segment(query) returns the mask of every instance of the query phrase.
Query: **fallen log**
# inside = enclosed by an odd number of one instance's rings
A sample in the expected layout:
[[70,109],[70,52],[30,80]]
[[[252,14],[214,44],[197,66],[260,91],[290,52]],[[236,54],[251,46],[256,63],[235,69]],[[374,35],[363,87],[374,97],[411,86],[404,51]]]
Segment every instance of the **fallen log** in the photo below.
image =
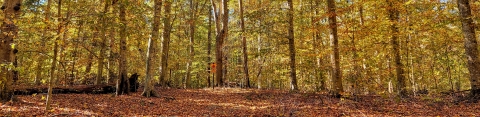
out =
[[[111,84],[93,85],[79,85],[71,86],[65,87],[67,86],[59,87],[53,87],[52,89],[52,93],[55,94],[104,94],[115,93],[116,89],[116,84],[112,83]],[[30,95],[34,94],[47,93],[48,91],[48,86],[40,86],[38,87],[17,87],[14,92],[15,95]],[[138,78],[139,75],[135,74],[133,74],[129,79],[130,88],[130,92],[135,92],[137,91],[139,87]]]
[[[58,87],[52,88],[52,93],[55,94],[103,94],[114,93],[115,91],[115,84],[108,84],[106,85],[81,85],[66,87]],[[30,95],[34,94],[47,93],[48,91],[48,87],[34,87],[30,88],[20,88],[15,90],[14,93],[16,95]]]

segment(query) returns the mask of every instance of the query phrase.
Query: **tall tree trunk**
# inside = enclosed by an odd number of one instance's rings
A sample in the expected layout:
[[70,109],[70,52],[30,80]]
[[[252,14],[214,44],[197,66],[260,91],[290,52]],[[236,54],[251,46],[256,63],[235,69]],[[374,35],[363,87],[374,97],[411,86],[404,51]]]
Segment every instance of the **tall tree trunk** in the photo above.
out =
[[159,35],[158,34],[160,23],[161,12],[162,0],[155,0],[154,3],[154,16],[152,25],[152,29],[151,36],[149,39],[147,53],[146,58],[147,56],[146,67],[146,75],[144,87],[144,90],[141,96],[150,97],[152,93],[154,97],[158,97],[158,95],[154,89],[150,79],[151,79],[153,75],[153,70],[154,72],[152,65],[156,64],[155,63],[155,59],[152,58],[159,58],[157,57],[156,57],[157,47]]
[[57,29],[57,38],[55,38],[54,45],[54,51],[52,63],[50,71],[50,77],[48,81],[49,84],[47,97],[46,102],[46,110],[50,110],[50,103],[52,96],[52,88],[54,84],[53,83],[54,79],[56,79],[56,75],[55,74],[57,62],[58,50],[58,43],[60,36],[60,35],[62,31],[62,22],[61,18],[62,18],[61,12],[62,4],[62,0],[58,0],[57,17],[59,22],[60,22]]
[[172,26],[171,25],[171,2],[167,0],[165,2],[165,9],[164,14],[165,16],[163,21],[164,25],[163,38],[161,46],[162,46],[161,59],[160,61],[161,65],[159,68],[160,70],[160,75],[159,80],[162,87],[166,86],[166,80],[165,80],[167,72],[168,72],[168,65],[169,49],[171,30]]
[[[68,34],[70,28],[69,27],[69,22],[71,14],[70,9],[70,3],[68,0],[65,4],[67,9],[65,18],[62,17],[62,27],[63,27],[61,31],[62,38],[58,40],[61,40],[60,45],[58,59],[59,57],[59,62],[58,60],[59,66],[60,64],[63,69],[62,68],[61,72],[57,73],[57,77],[59,77],[55,79],[55,85],[59,85],[62,80],[65,81],[67,69],[66,64],[67,66],[66,58],[66,54],[68,54],[63,52],[66,50],[68,44],[66,40],[68,36],[69,32]],[[66,85],[64,81],[62,85]],[[63,75],[65,77],[60,77]]]
[[213,9],[209,8],[208,21],[208,29],[207,46],[207,62],[210,70],[208,75],[207,78],[207,87],[211,87],[212,86],[211,79],[211,73],[212,68],[210,68],[211,60],[211,47],[212,49],[211,41],[212,41],[211,37],[212,31],[211,27],[212,23],[212,14],[210,13],[212,10]]
[[119,31],[120,37],[120,49],[119,54],[120,52],[118,70],[119,70],[119,74],[117,79],[116,96],[129,93],[129,85],[127,73],[127,66],[128,68],[127,61],[127,52],[128,54],[126,38],[127,37],[126,24],[127,26],[126,15],[126,3],[128,3],[124,0],[120,0],[119,5],[119,17],[120,23],[123,25],[120,25],[120,33]]
[[[75,78],[78,74],[78,72],[75,67],[76,63],[78,62],[76,62],[78,51],[80,41],[81,43],[80,39],[84,38],[86,33],[84,33],[84,27],[83,27],[85,23],[84,21],[79,21],[78,26],[77,38],[76,39],[74,42],[74,48],[72,56],[72,60],[73,62],[71,66],[72,70],[71,68],[71,73],[69,73],[73,76],[69,78],[72,78],[70,79],[69,80],[69,85],[73,85]],[[81,36],[82,32],[85,35]]]
[[[223,10],[222,17],[222,24],[221,39],[217,42],[219,42],[217,47],[217,51],[221,51],[217,54],[220,55],[220,61],[222,61],[221,64],[217,64],[218,68],[217,67],[217,72],[219,76],[220,83],[222,84],[224,83],[226,78],[225,77],[227,73],[227,68],[225,63],[227,62],[227,59],[225,55],[225,48],[224,41],[227,39],[228,35],[228,29],[229,13],[228,4],[228,0],[222,0],[223,5],[222,6]],[[220,74],[222,74],[221,76],[220,78]]]
[[106,80],[107,84],[111,82],[111,81],[115,81],[114,79],[116,78],[115,73],[116,75],[115,70],[115,62],[116,54],[113,49],[115,46],[115,37],[113,36],[115,32],[113,30],[115,29],[110,29],[112,30],[110,34],[111,35],[110,37],[110,41],[108,62],[108,79]]
[[45,11],[44,10],[45,16],[45,22],[46,28],[43,30],[41,42],[41,46],[42,48],[40,49],[41,53],[39,56],[39,59],[36,68],[37,68],[35,78],[35,84],[38,85],[39,85],[42,78],[42,72],[45,60],[45,53],[46,55],[45,45],[46,41],[49,36],[47,32],[50,30],[50,25],[49,21],[50,17],[51,1],[52,0],[47,0],[47,5]]
[[[261,77],[261,72],[263,68],[263,65],[265,61],[265,59],[264,58],[262,62],[262,55],[261,50],[262,44],[261,42],[262,38],[261,36],[262,32],[261,30],[263,29],[262,25],[263,17],[259,17],[261,18],[258,18],[259,29],[258,29],[259,31],[257,37],[257,52],[259,55],[257,59],[258,61],[258,66],[259,66],[257,75],[256,76],[257,88],[259,89],[263,88],[261,87],[262,83],[261,85],[262,82]],[[259,0],[257,6],[257,7],[261,7],[262,3],[262,0]]]
[[327,0],[327,4],[329,17],[328,16],[329,21],[330,33],[330,42],[333,49],[333,52],[331,56],[331,61],[333,69],[332,70],[332,75],[333,87],[334,95],[340,95],[341,92],[343,92],[342,78],[341,74],[342,75],[340,68],[340,60],[338,42],[337,27],[336,14],[336,10],[335,1],[333,0]]
[[[312,24],[310,24],[314,27],[315,31],[312,36],[313,38],[313,46],[316,57],[314,58],[316,59],[315,66],[315,76],[318,83],[316,87],[316,90],[325,90],[326,88],[326,84],[324,74],[325,68],[320,65],[322,65],[324,60],[319,56],[320,52],[320,48],[322,47],[325,45],[322,43],[320,29],[320,23],[316,22],[314,16],[316,16],[319,14],[319,10],[314,8],[318,8],[319,6],[319,5],[318,1],[313,2],[313,0],[311,0],[311,7],[314,14],[314,15],[311,16],[311,20]],[[322,46],[320,47],[320,44],[322,44]]]
[[[351,90],[353,95],[355,95],[359,93],[360,92],[359,87],[359,78],[363,78],[361,76],[361,67],[358,63],[358,59],[359,59],[358,55],[357,51],[358,52],[356,45],[355,35],[357,31],[356,26],[352,26],[353,28],[351,32],[352,33],[352,36],[350,36],[352,45],[352,52],[353,68],[354,71],[352,81],[352,90]],[[355,4],[353,1],[353,0],[349,2],[347,0],[347,3],[351,4]],[[354,12],[353,10],[351,14],[354,14],[355,10]],[[350,32],[348,29],[347,30],[347,32]],[[351,24],[354,25],[355,25],[355,23]],[[360,6],[361,8],[361,5]]]
[[[111,82],[111,81],[115,81],[115,78],[117,78],[115,71],[115,66],[114,68],[116,62],[115,61],[117,56],[114,50],[114,49],[116,42],[115,34],[116,28],[115,26],[111,26],[110,29],[110,36],[109,34],[110,41],[109,50],[108,67],[108,77],[107,84]],[[114,8],[113,5],[111,9],[113,13],[115,10],[115,6]],[[113,21],[109,23],[115,23],[117,22]]]
[[98,61],[97,76],[94,83],[95,85],[100,84],[103,76],[103,72],[105,55],[107,38],[106,32],[108,27],[107,24],[107,15],[109,4],[111,3],[110,0],[105,0],[104,10],[102,15],[101,18],[101,24],[102,28],[100,33],[101,35],[102,41],[100,44],[101,49],[100,49]]
[[[216,7],[214,0],[210,0],[212,4],[212,7],[214,12],[214,16],[216,27],[216,33],[217,31],[216,38],[216,67],[215,80],[214,85],[217,86],[223,86],[223,60],[224,56],[223,53],[224,41],[227,36],[228,28],[228,6],[227,1],[229,0],[222,0],[222,4],[221,6],[223,13],[220,13],[220,12]],[[222,26],[219,25],[222,24]]]
[[468,67],[470,74],[471,96],[473,96],[480,95],[480,61],[478,57],[478,46],[476,38],[475,29],[475,25],[472,18],[471,10],[469,2],[469,0],[458,0],[457,2],[459,11],[460,13],[460,17],[462,24],[462,30],[464,38],[464,45],[466,53],[468,63]]
[[403,67],[403,65],[401,62],[400,49],[400,45],[398,40],[399,30],[397,24],[398,24],[399,16],[399,12],[397,8],[395,7],[398,7],[398,3],[394,0],[387,0],[389,6],[387,8],[389,16],[389,19],[392,24],[390,25],[391,35],[392,33],[391,40],[393,50],[395,65],[397,81],[397,85],[398,95],[401,96],[405,96],[407,95],[405,79]]
[[295,58],[296,54],[295,50],[294,29],[294,13],[293,4],[292,0],[288,0],[289,9],[288,14],[288,35],[289,45],[290,63],[290,90],[296,91],[298,88],[296,74]]
[[246,40],[245,33],[245,26],[243,12],[244,11],[243,4],[243,0],[237,0],[239,1],[240,13],[240,20],[241,30],[242,44],[243,60],[243,64],[244,76],[246,83],[246,87],[249,88],[251,87],[250,84],[249,72],[248,67],[248,56]]
[[195,29],[196,23],[195,25],[196,18],[196,14],[195,16],[196,11],[195,4],[193,0],[190,0],[190,10],[191,10],[189,26],[190,30],[189,44],[188,48],[189,52],[188,57],[189,58],[188,60],[186,72],[185,84],[184,88],[190,88],[191,82],[190,84],[191,76],[192,62],[194,58],[194,43],[195,33]]
[[[18,28],[15,24],[14,20],[16,20],[19,15],[21,9],[20,8],[22,1],[23,0],[6,0],[8,1],[4,1],[2,8],[4,15],[3,22],[0,29],[2,33],[0,35],[0,40],[4,43],[0,43],[0,58],[1,64],[5,64],[9,65],[13,63],[15,59],[15,55],[14,50],[17,50],[13,48],[12,48],[11,44],[13,44],[14,40],[17,36]],[[12,70],[8,70],[12,68],[10,68],[3,66],[2,68],[1,66],[0,83],[0,101],[6,101],[11,99],[13,95],[13,79],[14,75]]]

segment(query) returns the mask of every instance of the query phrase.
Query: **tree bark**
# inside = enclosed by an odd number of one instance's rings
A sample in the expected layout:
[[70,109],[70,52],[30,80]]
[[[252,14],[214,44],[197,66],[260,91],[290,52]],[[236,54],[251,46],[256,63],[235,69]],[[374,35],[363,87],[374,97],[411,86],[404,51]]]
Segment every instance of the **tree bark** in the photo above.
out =
[[295,62],[296,62],[295,58],[296,54],[295,49],[294,30],[294,13],[293,4],[292,0],[288,0],[289,9],[288,14],[288,37],[289,45],[290,63],[290,90],[295,91],[299,90],[298,89],[296,74],[296,69]]
[[190,84],[191,76],[192,63],[194,56],[194,43],[195,33],[195,29],[196,23],[195,25],[196,18],[196,14],[195,16],[196,11],[195,4],[193,0],[190,0],[190,9],[191,11],[190,16],[190,20],[189,24],[190,32],[189,42],[188,49],[189,52],[188,57],[189,58],[187,64],[186,75],[185,80],[185,84],[184,88],[190,88],[191,82]]
[[[59,34],[61,38],[58,40],[61,40],[59,47],[60,46],[58,53],[59,53],[58,58],[59,59],[58,62],[60,66],[60,67],[56,68],[61,70],[56,74],[58,78],[55,79],[54,85],[59,85],[62,80],[65,81],[67,74],[67,68],[66,63],[67,65],[66,58],[66,53],[64,53],[67,47],[66,47],[68,44],[66,40],[64,40],[68,38],[69,32],[68,34],[70,28],[69,27],[69,22],[71,14],[70,9],[70,3],[68,0],[67,2],[63,4],[66,4],[66,8],[67,8],[65,17],[62,17],[62,20],[58,20],[62,22],[62,28],[61,32],[59,32],[63,34]],[[61,66],[64,69],[60,69]],[[60,77],[63,75],[65,77]],[[64,85],[66,84],[61,84]],[[65,83],[64,81],[63,83]]]
[[167,0],[165,2],[165,9],[164,13],[165,17],[163,21],[164,25],[163,38],[161,46],[162,46],[161,59],[160,61],[161,65],[159,68],[160,69],[160,73],[159,80],[162,87],[165,87],[166,85],[166,75],[168,71],[168,62],[170,43],[171,27],[172,29],[171,22],[171,13],[170,15],[171,9],[171,2]]
[[479,56],[478,51],[478,46],[476,38],[475,29],[475,25],[472,18],[473,17],[471,11],[469,0],[458,0],[457,3],[460,14],[459,18],[460,17],[462,24],[462,30],[464,38],[464,42],[465,52],[467,58],[468,64],[467,66],[470,73],[470,81],[471,89],[470,93],[472,97],[473,96],[480,95],[480,59],[477,57]]
[[106,47],[107,37],[106,33],[108,28],[107,23],[107,15],[109,4],[111,3],[110,0],[105,0],[104,10],[102,15],[101,18],[101,23],[102,28],[100,33],[101,35],[102,41],[100,44],[101,49],[100,49],[98,61],[97,76],[96,76],[94,84],[96,85],[100,84],[103,76],[103,72],[105,55]]
[[[115,53],[114,48],[116,43],[116,39],[115,36],[116,30],[114,30],[118,27],[112,26],[110,28],[110,36],[109,34],[110,42],[109,49],[108,66],[108,79],[106,81],[108,82],[105,84],[108,84],[113,81],[117,78],[115,71],[115,67],[116,63],[117,53]],[[115,11],[115,7],[112,6],[111,11],[115,13],[112,14],[116,14]],[[117,23],[116,21],[112,21],[109,23]],[[113,2],[112,5],[114,4]]]
[[212,31],[211,27],[212,23],[212,14],[210,13],[212,9],[210,7],[208,17],[208,29],[207,46],[207,61],[209,69],[210,70],[208,75],[207,78],[207,87],[211,87],[212,86],[211,79],[211,73],[212,68],[210,68],[210,65],[212,61],[211,60],[211,47],[212,49],[211,41],[212,41],[211,37]]
[[12,71],[10,67],[13,63],[15,59],[15,55],[14,53],[15,47],[11,45],[14,44],[14,40],[17,36],[18,28],[14,22],[18,17],[20,13],[20,9],[22,1],[23,0],[7,0],[9,1],[4,1],[3,5],[2,5],[4,16],[3,22],[0,29],[2,33],[0,35],[0,40],[4,43],[0,43],[0,64],[4,64],[8,65],[6,66],[1,67],[0,82],[0,101],[6,101],[11,99],[13,95],[13,76],[14,78],[13,69]]
[[[356,45],[355,35],[357,30],[356,31],[356,26],[352,26],[353,28],[351,32],[352,33],[352,36],[350,36],[352,45],[351,47],[352,49],[352,54],[353,68],[354,66],[353,73],[353,77],[351,81],[352,85],[352,90],[351,90],[353,95],[355,95],[359,93],[360,92],[359,88],[359,78],[362,78],[361,73],[361,67],[358,63],[359,56],[357,52],[358,52]],[[347,3],[351,4],[355,4],[353,1],[353,0],[349,2],[347,0]],[[348,29],[347,27],[347,32],[350,32]],[[355,11],[353,11],[352,13],[353,15]],[[360,7],[362,7],[361,4]],[[355,23],[352,24],[355,25]]]
[[91,72],[91,70],[93,63],[93,61],[92,61],[94,57],[95,56],[91,53],[86,53],[88,54],[87,61],[88,62],[86,67],[85,70],[85,71],[88,76]]
[[248,67],[248,56],[246,40],[245,33],[245,24],[243,12],[244,12],[243,4],[243,0],[237,0],[239,1],[240,17],[241,34],[242,40],[242,44],[243,60],[243,64],[244,76],[246,83],[245,87],[249,88],[251,87],[250,84],[249,72]]
[[60,36],[60,35],[62,31],[62,23],[61,16],[62,18],[61,12],[62,4],[62,0],[58,0],[58,4],[57,13],[58,11],[57,17],[59,22],[60,22],[57,29],[57,38],[55,38],[54,45],[54,51],[52,63],[50,71],[49,85],[48,92],[46,100],[46,109],[47,111],[50,110],[50,103],[52,96],[52,88],[54,84],[53,83],[54,79],[56,79],[56,75],[55,74],[57,62],[58,50],[58,43]]
[[147,57],[146,64],[146,75],[144,87],[144,92],[143,90],[142,96],[149,97],[151,96],[158,97],[158,95],[154,89],[152,83],[151,84],[151,79],[153,75],[153,66],[155,62],[156,55],[158,49],[157,48],[158,40],[159,36],[158,34],[160,23],[162,0],[155,0],[154,3],[154,16],[152,25],[152,29],[151,36],[149,39],[147,52],[146,57]]
[[[320,41],[322,41],[320,31],[320,23],[316,22],[314,16],[316,16],[319,14],[319,10],[314,8],[318,8],[319,6],[319,5],[318,1],[313,2],[313,0],[311,0],[312,11],[314,12],[314,15],[311,16],[311,20],[312,24],[310,24],[314,27],[315,31],[312,35],[313,39],[313,46],[316,57],[315,58],[315,67],[316,67],[314,72],[315,74],[314,76],[318,83],[316,85],[316,90],[325,90],[326,88],[326,84],[324,74],[325,69],[326,68],[322,67],[323,61],[324,61],[322,57],[319,56],[320,52],[320,48],[321,48],[325,45]],[[322,46],[319,45],[322,44]]]
[[[71,73],[70,73],[73,77],[70,78],[68,83],[69,85],[73,85],[74,81],[75,81],[75,77],[79,76],[78,75],[78,70],[75,69],[77,61],[76,63],[76,61],[78,53],[79,44],[82,42],[79,40],[84,38],[86,33],[84,33],[84,28],[85,22],[83,21],[79,21],[78,23],[78,27],[77,38],[74,42],[74,48],[72,56],[72,60],[73,62],[71,66],[72,70],[71,68]],[[83,33],[83,36],[80,35]]]
[[119,74],[117,79],[116,96],[129,93],[129,85],[127,73],[127,67],[128,67],[127,63],[127,59],[126,57],[128,52],[127,47],[126,37],[127,37],[126,27],[127,23],[126,18],[126,7],[126,1],[122,0],[119,1],[122,1],[118,3],[119,5],[119,17],[121,25],[120,26],[120,46],[119,67],[118,65]]
[[[263,67],[263,63],[264,65],[266,56],[265,54],[263,58],[264,58],[262,61],[262,52],[261,54],[262,44],[262,32],[261,30],[263,29],[262,25],[263,17],[259,17],[258,20],[258,24],[259,26],[257,30],[259,30],[257,37],[257,52],[258,54],[257,61],[259,68],[258,67],[258,72],[256,76],[257,89],[262,89],[262,84],[261,75]],[[259,0],[257,6],[257,7],[261,7],[262,3],[262,0]]]
[[394,0],[387,0],[389,6],[387,8],[389,16],[389,19],[392,24],[390,26],[391,34],[391,41],[393,49],[394,58],[395,64],[396,73],[397,81],[397,85],[398,95],[403,97],[407,95],[405,79],[403,67],[404,66],[401,62],[400,49],[400,45],[398,40],[399,30],[398,28],[399,12],[397,8],[397,2]]
[[50,25],[49,21],[50,17],[51,1],[52,0],[47,0],[47,5],[45,11],[44,10],[45,16],[45,23],[46,27],[43,31],[42,35],[41,44],[42,48],[40,49],[41,53],[39,56],[39,59],[36,68],[37,68],[35,78],[35,85],[40,85],[40,82],[42,78],[42,72],[45,60],[45,53],[46,55],[45,45],[46,41],[49,36],[47,32],[50,30]]
[[341,95],[339,94],[343,92],[342,78],[341,74],[342,75],[340,68],[340,60],[338,42],[337,27],[336,14],[336,10],[335,1],[333,0],[327,0],[327,5],[329,17],[328,16],[329,21],[330,33],[330,42],[333,49],[333,52],[331,56],[331,61],[333,69],[332,70],[332,78],[334,91],[334,95]]
[[[216,49],[215,47],[216,55],[216,59],[215,57],[217,69],[216,67],[215,80],[214,85],[217,86],[223,86],[223,60],[224,55],[223,54],[224,41],[227,36],[228,28],[228,0],[222,0],[222,4],[221,6],[223,13],[220,12],[216,7],[214,0],[210,0],[212,4],[212,7],[214,12],[214,16],[216,27],[216,33],[217,31],[216,38]],[[219,25],[221,24],[222,26]]]

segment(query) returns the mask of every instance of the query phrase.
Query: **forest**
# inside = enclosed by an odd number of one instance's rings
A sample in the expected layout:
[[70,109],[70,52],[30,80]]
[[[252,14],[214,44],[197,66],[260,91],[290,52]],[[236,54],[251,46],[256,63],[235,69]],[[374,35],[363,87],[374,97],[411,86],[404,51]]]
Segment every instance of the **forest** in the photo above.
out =
[[476,0],[0,0],[1,7],[0,50],[0,116],[233,116],[464,116],[480,116],[480,64],[478,39],[480,16],[480,1]]

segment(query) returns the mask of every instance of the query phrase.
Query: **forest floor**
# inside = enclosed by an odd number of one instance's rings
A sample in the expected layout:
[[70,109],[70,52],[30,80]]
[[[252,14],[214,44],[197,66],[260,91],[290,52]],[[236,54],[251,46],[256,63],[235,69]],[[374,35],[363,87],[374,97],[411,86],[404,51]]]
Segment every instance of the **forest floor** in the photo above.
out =
[[115,97],[111,94],[54,94],[52,104],[53,110],[45,111],[45,103],[46,95],[42,94],[34,95],[27,95],[19,96],[17,101],[0,104],[0,115],[5,116],[159,116],[264,116],[480,116],[480,103],[453,103],[453,97],[448,95],[426,96],[419,96],[412,98],[405,99],[393,98],[382,96],[361,96],[346,98],[333,98],[325,94],[319,93],[291,93],[287,91],[228,88],[222,88],[220,89],[156,89],[162,97],[158,98],[147,98],[140,96],[141,91],[127,95]]

